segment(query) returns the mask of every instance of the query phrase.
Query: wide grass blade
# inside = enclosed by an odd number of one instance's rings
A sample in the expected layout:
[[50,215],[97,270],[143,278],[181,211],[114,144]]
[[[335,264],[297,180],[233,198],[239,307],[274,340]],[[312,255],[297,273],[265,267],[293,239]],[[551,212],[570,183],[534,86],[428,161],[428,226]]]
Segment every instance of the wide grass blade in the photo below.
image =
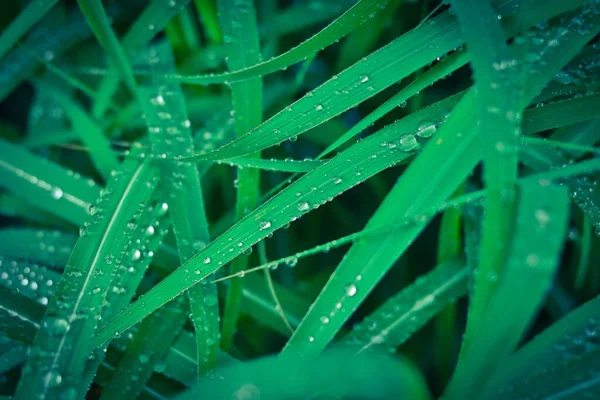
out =
[[30,228],[5,228],[0,231],[0,255],[5,257],[16,258],[53,267],[57,269],[62,269],[67,262],[77,238],[74,234],[57,230],[38,229]]
[[[172,221],[181,264],[184,263],[205,246],[210,240],[202,190],[198,170],[193,162],[164,161],[159,164],[165,188],[168,194],[169,213]],[[143,101],[142,108],[147,116],[148,129],[153,153],[173,157],[194,153],[194,146],[190,124],[185,107],[185,102],[182,91],[177,84],[163,83],[159,80],[154,84],[140,89],[140,97]],[[200,372],[204,373],[215,368],[219,341],[219,311],[216,284],[204,284],[196,287],[188,293],[197,338],[198,354],[198,364]],[[174,60],[168,45],[164,44],[151,49],[148,61],[155,73],[174,69]],[[186,322],[177,317],[177,308],[181,314],[187,304],[179,299],[168,314],[173,320],[173,330],[177,332],[176,324]],[[165,340],[164,344],[167,349],[170,343]],[[159,324],[161,319],[155,319]]]
[[348,397],[369,399],[402,398],[421,400],[431,399],[421,373],[405,359],[396,360],[378,353],[367,353],[355,356],[353,347],[331,350],[315,360],[268,357],[222,370],[222,380],[203,380],[195,389],[181,395],[178,399],[195,399],[202,395],[214,398],[229,398],[255,396],[260,393],[261,399],[292,398],[312,398],[316,396],[330,398],[344,398]]
[[[542,305],[557,268],[567,230],[569,210],[568,191],[563,187],[548,185],[544,182],[519,186],[519,199],[515,220],[510,226],[516,232],[509,247],[509,253],[504,269],[500,275],[483,275],[480,270],[476,272],[475,291],[482,280],[490,280],[495,282],[494,291],[484,308],[467,346],[463,345],[458,365],[445,397],[451,399],[475,398],[482,390],[502,359],[515,348],[539,309]],[[497,324],[501,317],[506,323]]]
[[[231,54],[227,59],[227,63],[230,70],[242,69],[261,62],[260,45],[255,11],[253,2],[249,0],[223,0],[218,3],[220,24],[225,44]],[[235,131],[236,137],[240,137],[261,123],[263,116],[263,87],[261,78],[254,78],[249,80],[232,84],[231,87],[233,110],[235,114]],[[256,207],[260,194],[260,171],[251,169],[237,169],[236,220],[240,220],[250,211]],[[227,351],[231,348],[239,316],[242,297],[243,280],[235,280],[229,285],[224,309],[222,326],[221,347]],[[230,266],[233,273],[245,270],[248,265],[248,257],[242,255],[234,260]],[[254,154],[252,158],[260,158],[260,154]]]
[[77,242],[65,270],[64,277],[60,280],[57,292],[50,303],[43,322],[51,326],[59,324],[61,329],[40,330],[34,343],[35,347],[23,371],[16,397],[23,399],[42,394],[49,398],[59,398],[62,394],[76,392],[84,373],[84,368],[92,349],[89,344],[98,323],[97,317],[102,313],[103,301],[111,285],[115,268],[113,255],[124,253],[133,232],[128,225],[135,214],[143,212],[144,204],[149,201],[156,186],[156,169],[147,162],[132,156],[111,179],[91,210],[91,218],[82,228]]

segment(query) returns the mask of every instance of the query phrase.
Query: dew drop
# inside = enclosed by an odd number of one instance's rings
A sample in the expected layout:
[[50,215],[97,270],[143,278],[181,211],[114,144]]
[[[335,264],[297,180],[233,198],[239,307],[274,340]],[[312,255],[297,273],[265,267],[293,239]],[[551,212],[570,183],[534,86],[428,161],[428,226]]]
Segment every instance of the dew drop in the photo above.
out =
[[269,229],[271,226],[271,222],[269,221],[261,221],[259,225],[261,230]]
[[351,284],[345,287],[345,292],[347,296],[352,297],[357,293],[357,287],[355,284]]
[[207,257],[203,259],[203,263],[205,264],[209,264],[211,261],[212,260],[208,257]]
[[299,202],[297,205],[297,209],[300,211],[305,211],[309,209],[309,205],[308,203],[304,201],[305,202]]
[[399,141],[399,145],[401,150],[407,152],[414,150],[417,147],[418,143],[414,135],[410,134],[403,136]]
[[58,188],[59,187],[54,187],[51,192],[51,196],[56,200],[58,200],[62,198],[63,197],[63,193],[62,189]]

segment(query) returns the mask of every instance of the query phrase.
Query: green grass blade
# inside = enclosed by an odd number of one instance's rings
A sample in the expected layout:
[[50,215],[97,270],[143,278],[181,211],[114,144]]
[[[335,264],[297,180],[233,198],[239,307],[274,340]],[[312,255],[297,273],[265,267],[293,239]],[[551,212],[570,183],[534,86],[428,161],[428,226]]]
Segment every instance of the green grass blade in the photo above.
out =
[[[188,4],[190,0],[158,0],[150,3],[132,25],[124,36],[121,42],[123,53],[134,56],[148,44],[157,34],[163,30],[169,20],[170,20],[176,15]],[[121,75],[114,75],[106,76],[100,85],[99,94],[95,100],[92,109],[92,113],[94,117],[99,118],[103,116],[111,99],[118,88]],[[115,63],[115,69],[119,68]]]
[[217,12],[214,0],[194,0],[194,4],[196,8],[206,35],[210,43],[214,45],[220,44],[222,41],[222,35],[218,20]]
[[55,230],[24,228],[5,228],[0,231],[0,255],[13,258],[17,258],[61,269],[65,266],[67,262],[77,238],[72,233]]
[[482,397],[486,399],[508,399],[528,394],[532,399],[547,399],[584,398],[588,396],[595,396],[598,392],[597,376],[592,373],[598,366],[597,332],[600,328],[599,324],[600,296],[592,300],[572,311],[547,329],[502,362]]
[[40,265],[14,258],[2,256],[2,264],[0,267],[0,272],[5,279],[0,280],[1,285],[13,291],[29,298],[42,305],[47,305],[50,299],[54,294],[56,286],[61,277],[61,274],[53,270]]
[[15,341],[28,343],[32,341],[39,327],[39,323],[44,313],[44,307],[28,298],[7,288],[0,286],[0,322],[0,334]]
[[[223,0],[218,3],[220,25],[225,45],[232,54],[227,58],[227,63],[230,70],[242,69],[261,62],[261,57],[256,15],[253,2],[249,0]],[[233,110],[235,114],[235,129],[236,137],[240,137],[261,123],[263,116],[263,87],[261,77],[241,82],[231,84]],[[256,207],[260,194],[260,170],[238,169],[237,174],[236,209],[236,219],[239,220]],[[232,281],[228,289],[224,309],[222,327],[221,346],[226,352],[231,348],[240,312],[243,287],[243,280]],[[233,261],[231,265],[232,273],[247,269],[249,258],[243,255]],[[260,158],[260,154],[254,154],[253,158]]]
[[[473,129],[475,117],[471,111],[475,105],[475,97],[471,91],[459,102],[439,131],[406,170],[367,225],[372,228],[402,219],[408,215],[422,211],[424,206],[437,207],[458,188],[481,159],[481,155],[477,134]],[[334,337],[343,324],[398,258],[415,239],[428,223],[427,217],[411,226],[389,233],[386,237],[375,240],[366,240],[355,243],[337,269],[286,347],[283,352],[297,352],[307,354],[320,352]],[[564,47],[556,48],[543,47],[544,65],[539,66],[539,60],[530,67],[535,71],[536,81],[527,87],[523,103],[527,104],[544,85],[549,80],[573,57],[597,31],[600,20],[588,14],[584,7],[579,14],[588,16],[585,25],[591,29],[584,35],[570,31],[570,35],[561,36]],[[344,312],[336,311],[336,318],[330,318],[330,323],[322,325],[320,318],[333,312],[337,303],[344,304]],[[562,23],[550,30],[549,36],[560,35]],[[349,296],[346,288],[354,284],[358,288]],[[361,282],[356,281],[357,276],[361,276]]]
[[[422,120],[442,121],[446,112],[455,104],[459,96],[455,96],[407,117],[401,120],[353,146],[322,166],[305,175],[212,242],[206,249],[198,253],[190,260],[107,325],[96,337],[94,345],[99,345],[112,337],[115,332],[121,332],[142,319],[156,309],[203,279],[277,229],[298,218],[315,207],[328,201],[380,171],[413,156],[420,143],[410,131],[414,133]],[[465,138],[456,138],[452,133],[440,139],[435,135],[432,149],[436,162],[424,161],[426,166],[439,164],[436,152],[442,144],[449,142],[449,147],[442,150],[447,154],[459,149],[459,160],[466,155],[475,158],[462,168],[465,178],[477,162],[478,154],[472,150],[473,140],[463,149]],[[416,205],[423,204],[435,209],[456,189],[452,189],[437,203],[418,203],[413,207],[408,207],[405,215],[412,215],[423,211]],[[395,215],[398,209],[396,200],[389,204],[391,214],[384,215],[375,227],[388,224],[397,219],[389,215]],[[407,241],[414,240],[409,237],[419,232],[425,224],[420,220],[406,229]],[[414,187],[423,187],[422,174],[414,174]],[[463,106],[462,110],[466,116],[473,106],[470,99]],[[463,124],[468,124],[462,117],[452,122],[461,126],[460,130],[464,132]],[[228,251],[231,242],[243,243],[232,252]],[[597,115],[597,106],[588,108],[588,114]],[[316,314],[321,327],[320,317],[331,310],[326,306],[326,311]],[[433,189],[440,185],[436,181],[430,183]],[[351,279],[361,272],[350,272]],[[391,240],[396,250],[398,241]],[[457,159],[450,159],[449,163],[456,163]],[[343,284],[339,290],[345,293]],[[457,179],[456,187],[462,182]],[[404,201],[411,201],[403,195]],[[391,239],[395,236],[390,234],[387,238]],[[438,135],[446,129],[440,129]],[[361,297],[367,294],[359,292]],[[368,257],[373,257],[369,250]],[[442,176],[440,182],[447,177]],[[565,123],[577,122],[570,120]],[[311,337],[309,332],[305,337]],[[266,220],[265,215],[271,216]]]
[[10,50],[39,20],[43,18],[46,13],[60,0],[34,0],[27,5],[21,12],[11,23],[8,27],[3,30],[0,36],[0,61]]
[[[483,313],[494,294],[498,279],[489,279],[490,276],[502,278],[504,264],[508,262],[510,241],[516,216],[516,187],[518,159],[518,149],[523,103],[520,98],[521,94],[518,59],[511,57],[504,33],[495,12],[487,1],[461,0],[452,0],[451,5],[457,16],[471,54],[478,105],[476,109],[477,119],[481,122],[477,125],[478,135],[482,136],[483,175],[488,194],[485,202],[479,265],[476,271],[475,284],[471,296],[466,330],[462,345],[456,375],[463,371],[463,356],[468,353],[478,331],[488,329],[482,324]],[[464,392],[451,390],[450,398],[455,398]]]
[[[299,45],[280,55],[264,62],[256,61],[251,64],[240,65],[233,68],[232,72],[220,74],[193,76],[183,76],[176,74],[170,76],[174,81],[191,84],[203,84],[233,82],[268,74],[288,67],[331,45],[364,23],[370,15],[379,13],[390,0],[359,0],[356,4],[322,30]],[[224,41],[227,45],[226,35],[224,31]]]
[[[188,307],[185,297],[180,297],[156,312],[142,323],[133,340],[128,346],[126,352],[119,362],[112,379],[102,394],[101,399],[132,398],[137,398],[140,394],[154,371],[154,366],[161,362],[168,353],[172,343],[180,333],[187,318],[186,311]],[[132,382],[131,376],[138,378]]]
[[[536,183],[520,186],[518,211],[514,225],[515,235],[509,247],[509,254],[503,273],[497,276],[497,286],[484,309],[469,346],[463,346],[457,368],[445,396],[449,399],[475,398],[480,393],[502,359],[517,346],[520,339],[542,305],[557,268],[567,229],[569,210],[569,200],[566,188]],[[481,280],[495,280],[496,277],[484,276],[477,272],[475,286],[479,285]],[[501,317],[511,323],[497,324]]]
[[[169,211],[172,221],[181,263],[184,263],[207,244],[210,240],[199,173],[194,163],[188,162],[164,161],[159,164],[168,196]],[[176,84],[166,84],[159,81],[153,85],[141,88],[142,108],[147,116],[149,132],[154,154],[162,154],[169,157],[194,153],[194,147],[190,125],[185,106],[185,101],[180,87]],[[205,373],[215,368],[219,341],[219,311],[216,285],[198,285],[188,293],[197,337],[198,355],[198,365],[201,372]],[[174,69],[174,59],[168,46],[164,45],[154,48],[154,54],[149,55],[149,62],[156,73]],[[175,310],[188,304],[178,301],[170,313],[174,323],[186,321],[176,318]],[[171,344],[165,340],[166,349]]]
[[84,179],[79,175],[29,152],[15,145],[0,139],[0,185],[38,208],[60,216],[68,221],[80,226],[88,219],[90,206],[98,196],[100,190],[94,181],[90,179]]
[[[444,55],[462,44],[462,38],[456,20],[448,13],[444,13],[436,18],[407,33],[344,71],[238,139],[218,150],[197,156],[201,159],[220,159],[237,157],[267,148],[303,133],[353,107],[413,73],[435,59]],[[561,12],[574,8],[580,3],[567,5],[563,2],[557,2],[540,10],[535,4],[523,3],[519,8],[518,17],[512,14],[512,3],[508,0],[494,10],[501,15],[505,15],[507,32],[514,34]],[[265,135],[261,132],[273,132],[269,135]]]
[[378,353],[366,353],[354,357],[352,348],[331,350],[315,360],[268,357],[225,369],[221,373],[224,378],[217,380],[206,380],[200,383],[198,387],[178,397],[179,400],[194,399],[209,393],[213,398],[230,398],[260,394],[261,398],[271,399],[280,398],[312,398],[319,395],[328,398],[342,398],[346,397],[365,398],[403,398],[419,400],[429,400],[430,396],[423,378],[419,371],[405,359],[396,360]]
[[120,44],[112,29],[106,12],[100,0],[78,0],[78,4],[98,41],[111,58],[111,59],[126,85],[134,94],[137,86],[129,61],[126,54]]
[[388,349],[394,349],[407,340],[445,307],[467,293],[467,283],[469,272],[462,262],[456,261],[451,261],[435,267],[432,271],[420,277],[411,285],[405,288],[387,301],[353,328],[351,332],[342,339],[346,343],[357,346],[360,352],[381,346]]
[[29,52],[32,51],[40,57],[46,57],[55,58],[77,44],[85,40],[90,37],[91,32],[80,12],[74,12],[69,15],[67,24],[56,27],[49,32],[48,28],[42,27],[32,30],[24,42],[29,51],[19,48],[12,49],[0,62],[0,101],[4,101],[9,94],[21,83],[33,73],[38,65],[37,60],[29,56]]
[[96,121],[70,96],[56,87],[45,84],[38,84],[38,88],[51,95],[54,101],[63,109],[73,128],[79,135],[84,145],[90,150],[89,154],[100,175],[107,181],[110,178],[112,171],[117,169],[118,165],[118,161],[104,132],[100,124]]
[[30,398],[34,395],[44,394],[48,398],[59,398],[62,394],[74,392],[80,383],[88,357],[92,349],[89,342],[98,323],[96,316],[101,314],[102,303],[111,284],[113,276],[112,254],[119,254],[125,250],[132,233],[127,225],[134,214],[141,211],[153,192],[156,185],[156,171],[149,163],[133,157],[123,163],[122,167],[111,179],[107,187],[100,196],[91,211],[91,218],[83,228],[58,287],[57,292],[50,303],[43,323],[53,326],[60,324],[60,329],[40,330],[34,343],[36,350],[30,355],[17,391],[16,398]]

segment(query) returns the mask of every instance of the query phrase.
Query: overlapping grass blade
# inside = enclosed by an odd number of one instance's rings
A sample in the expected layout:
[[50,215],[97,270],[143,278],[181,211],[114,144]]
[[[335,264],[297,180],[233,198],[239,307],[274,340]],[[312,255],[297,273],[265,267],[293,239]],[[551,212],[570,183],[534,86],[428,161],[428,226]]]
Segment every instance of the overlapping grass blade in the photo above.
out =
[[43,323],[51,328],[39,331],[34,343],[36,351],[32,352],[24,369],[16,395],[17,400],[43,394],[48,398],[58,398],[65,393],[76,393],[84,372],[85,365],[92,349],[89,345],[102,311],[103,301],[110,287],[115,269],[111,255],[126,252],[133,231],[127,227],[133,216],[143,211],[144,204],[149,201],[156,186],[156,169],[148,162],[132,157],[124,162],[120,170],[115,173],[91,210],[91,217],[81,230],[80,235],[57,289],[57,293],[49,304]]
[[17,42],[56,4],[60,0],[34,0],[27,5],[11,23],[8,27],[3,30],[0,36],[0,60],[4,57]]
[[127,86],[134,94],[137,86],[131,67],[130,63],[114,32],[111,27],[109,20],[101,0],[78,0],[78,4],[84,15],[96,38],[100,44],[110,57],[121,77]]
[[[89,209],[99,195],[100,189],[93,180],[81,177],[78,173],[74,172],[31,153],[15,145],[0,139],[0,185],[36,207],[49,213],[78,227],[82,227],[89,216]],[[253,313],[259,313],[263,320],[271,321],[273,326],[278,326],[277,316],[274,312],[274,306],[267,300],[268,294],[259,292],[257,286],[253,286],[245,289],[243,294],[253,305]],[[159,260],[164,264],[173,265],[177,263],[176,255],[171,248],[163,246],[156,254],[155,260]],[[166,211],[166,207],[159,203],[155,211],[160,212]],[[24,212],[31,218],[31,210],[25,208]]]
[[[116,332],[121,332],[142,319],[156,309],[217,270],[224,264],[231,260],[277,229],[298,218],[303,214],[328,201],[380,171],[412,156],[419,143],[414,135],[404,132],[416,132],[417,128],[422,120],[443,122],[445,113],[459,100],[455,97],[445,100],[393,124],[348,149],[324,165],[310,172],[271,199],[225,233],[216,239],[204,250],[200,252],[105,327],[97,336],[95,344],[99,345],[110,338]],[[586,118],[597,115],[597,108],[595,104],[588,108]],[[407,210],[406,216],[421,212],[418,206]],[[418,176],[415,188],[423,185],[422,175]],[[242,245],[230,252],[231,243],[241,243]],[[386,216],[381,224],[386,224],[395,219]],[[457,138],[449,149],[454,150],[456,142],[460,143],[463,138]],[[577,122],[577,120],[570,120],[568,113],[565,124]],[[434,146],[440,146],[438,138],[434,137]],[[465,103],[465,111],[473,106],[469,103]],[[419,219],[416,225],[421,229],[423,222]],[[437,209],[439,204],[430,205],[431,209]],[[471,169],[466,168],[465,177]],[[478,155],[466,151],[474,157]],[[577,102],[581,98],[571,100]],[[326,174],[327,180],[322,179]],[[320,321],[321,314],[317,314]]]
[[37,303],[26,297],[0,285],[0,334],[14,341],[27,343],[32,341],[36,332],[39,328],[38,322],[44,314],[44,308],[41,304]]
[[[21,83],[33,73],[38,64],[37,60],[29,55],[30,50],[41,57],[54,58],[58,56],[76,44],[90,37],[91,32],[80,12],[73,12],[69,16],[66,24],[51,29],[47,27],[40,27],[32,30],[28,36],[24,43],[28,50],[21,48],[14,48],[0,61],[0,101],[5,100],[8,95]],[[118,13],[114,16],[118,17]]]
[[372,313],[355,326],[349,334],[344,337],[343,341],[349,344],[358,346],[359,352],[382,346],[386,348],[393,349],[406,341],[412,334],[418,330],[445,307],[458,298],[466,294],[469,271],[461,261],[455,260],[437,266],[430,272],[420,277],[411,285],[402,290],[397,294],[389,299]]
[[118,163],[116,156],[113,152],[109,141],[99,123],[92,118],[81,106],[66,93],[62,91],[57,87],[46,84],[39,84],[38,88],[50,94],[51,92],[52,99],[63,109],[73,128],[79,135],[84,145],[90,150],[89,153],[92,161],[105,181],[109,179],[112,171],[117,169]]
[[[475,290],[483,279],[497,281],[493,294],[486,304],[475,328],[474,334],[467,346],[462,347],[459,363],[445,396],[449,399],[473,398],[479,395],[501,360],[514,349],[543,303],[557,268],[567,229],[569,209],[568,191],[563,187],[547,185],[542,182],[519,186],[519,199],[516,216],[511,228],[516,231],[509,248],[509,254],[503,272],[497,276],[476,274]],[[498,318],[509,315],[511,322],[498,326]]]
[[[522,108],[526,107],[520,99],[521,93],[519,70],[521,60],[512,58],[506,43],[506,38],[495,13],[487,1],[461,0],[452,0],[451,5],[457,16],[471,54],[478,104],[476,112],[478,123],[476,127],[477,134],[482,136],[481,147],[483,158],[483,177],[487,192],[485,203],[480,255],[473,292],[470,299],[466,331],[462,343],[460,356],[455,377],[464,372],[466,361],[462,358],[469,354],[471,343],[476,340],[477,332],[487,329],[482,320],[484,311],[495,291],[498,280],[502,281],[504,264],[508,262],[510,241],[516,219],[516,188],[518,157],[518,147],[521,130]],[[461,392],[464,388],[451,390],[450,398],[476,392]],[[527,320],[531,315],[523,315]]]
[[[428,63],[459,47],[463,42],[456,20],[446,11],[434,19],[409,32],[337,75],[243,136],[218,150],[197,156],[202,159],[218,159],[231,158],[259,151],[299,135],[353,107],[371,97],[423,67]],[[531,2],[521,3],[515,15],[513,1],[499,1],[495,11],[504,18],[506,31],[510,34],[515,34],[560,13],[574,8],[584,0],[573,3],[554,2],[541,9]],[[272,133],[266,136],[263,132]]]
[[38,208],[60,216],[68,221],[80,226],[88,218],[90,206],[98,196],[100,190],[94,181],[90,179],[85,179],[75,172],[66,169],[27,151],[15,145],[0,139],[0,185],[16,194]]
[[[316,34],[299,45],[280,55],[264,62],[256,61],[252,64],[241,65],[231,68],[229,73],[194,76],[172,75],[168,78],[178,82],[193,84],[230,83],[263,75],[286,68],[331,45],[364,23],[370,15],[374,15],[382,11],[389,0],[359,0],[358,2],[338,18]],[[224,40],[227,45],[226,35],[224,32]],[[221,29],[225,28],[221,23]]]
[[211,44],[216,45],[222,43],[222,34],[219,25],[216,8],[212,0],[194,0],[194,4],[197,10],[206,35]]
[[[369,222],[368,227],[372,228],[404,218],[412,213],[417,213],[425,206],[436,208],[455,191],[481,159],[481,155],[477,134],[473,129],[475,116],[471,112],[476,103],[472,92],[462,98],[439,131],[403,174]],[[427,224],[428,217],[412,226],[389,233],[386,237],[375,240],[366,240],[355,243],[337,269],[286,347],[283,352],[319,353],[333,338],[342,325],[399,257],[419,234]],[[548,39],[557,36],[562,32],[568,34],[561,36],[561,45],[566,47],[541,47],[544,65],[540,65],[540,58],[528,66],[527,73],[537,77],[525,90],[522,104],[527,104],[562,67],[590,40],[600,27],[600,20],[584,6],[578,13],[574,12],[566,22],[557,22],[548,29]],[[582,35],[577,32],[562,30],[563,24],[568,24],[572,19],[585,17],[585,26],[591,29]],[[333,312],[337,315],[327,324],[322,324],[321,317]],[[344,311],[336,310],[337,303],[342,303]],[[357,290],[348,290],[350,286]]]
[[[151,2],[134,22],[121,41],[121,46],[124,53],[134,57],[145,46],[160,32],[161,32],[169,20],[177,14],[188,4],[190,0],[159,0]],[[100,84],[99,94],[95,100],[92,110],[92,114],[97,118],[102,117],[112,97],[118,88],[120,75],[112,74],[110,69],[109,73]],[[115,69],[119,69],[115,63]]]
[[[194,162],[163,161],[159,166],[168,197],[169,211],[173,224],[180,260],[183,264],[210,241],[199,174]],[[177,84],[166,84],[159,81],[152,85],[140,89],[140,97],[143,101],[142,108],[146,114],[153,154],[163,154],[168,157],[194,153],[194,145],[189,121],[185,108],[183,93]],[[216,285],[198,285],[189,293],[189,297],[197,339],[199,369],[203,373],[215,369],[219,338],[219,311]],[[167,43],[153,48],[148,60],[152,69],[157,73],[174,69],[174,61]],[[186,320],[179,317],[177,310],[182,314],[187,303],[178,300],[167,313],[171,319],[173,332],[181,329]],[[153,351],[160,353],[160,346],[155,345]],[[167,341],[161,346],[167,349],[170,343]],[[148,363],[151,372],[153,363]],[[160,325],[161,319],[155,319]],[[147,345],[152,345],[148,340]]]
[[525,395],[530,396],[533,400],[593,397],[598,394],[598,379],[594,371],[598,368],[598,333],[600,316],[598,312],[600,303],[600,297],[596,297],[568,314],[541,333],[515,353],[504,360],[493,377],[482,398],[487,399],[507,399]]
[[[261,62],[261,54],[255,10],[253,2],[249,0],[223,0],[218,3],[219,19],[225,45],[229,49],[230,55],[227,59],[227,63],[230,70],[242,69]],[[263,116],[263,87],[261,78],[254,78],[243,82],[238,82],[231,85],[232,100],[233,110],[235,114],[235,129],[236,137],[240,137],[261,123]],[[239,220],[256,207],[260,194],[260,170],[246,169],[238,169],[237,174],[236,209],[236,219]],[[227,351],[231,348],[239,316],[242,297],[243,280],[232,281],[228,288],[224,309],[222,326],[221,347]],[[232,272],[238,272],[246,269],[248,265],[248,257],[242,255],[234,260],[231,265]],[[252,158],[260,158],[260,154],[254,154]]]

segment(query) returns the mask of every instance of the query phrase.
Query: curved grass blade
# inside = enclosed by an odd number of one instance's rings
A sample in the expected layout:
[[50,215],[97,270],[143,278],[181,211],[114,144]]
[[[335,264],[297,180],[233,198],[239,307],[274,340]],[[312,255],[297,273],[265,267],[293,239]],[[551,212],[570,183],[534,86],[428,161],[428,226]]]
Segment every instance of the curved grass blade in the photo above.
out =
[[91,219],[82,229],[55,295],[49,305],[43,323],[53,328],[39,331],[34,343],[36,351],[32,352],[24,369],[16,395],[17,400],[43,394],[48,398],[59,398],[62,394],[75,392],[84,373],[84,368],[92,348],[88,345],[98,323],[96,316],[100,315],[104,299],[112,281],[114,270],[111,255],[124,251],[133,232],[127,225],[132,217],[143,209],[143,205],[150,199],[156,185],[156,170],[148,162],[132,157],[124,162],[121,168],[111,179],[91,210]]
[[[205,213],[203,196],[198,170],[192,162],[165,161],[159,164],[168,196],[169,211],[173,224],[180,260],[183,264],[210,241],[207,218]],[[179,86],[175,84],[164,84],[159,81],[153,85],[139,89],[143,110],[147,116],[150,138],[153,154],[163,154],[170,157],[194,153],[194,145],[189,120],[187,116],[183,94]],[[219,311],[216,285],[198,285],[188,293],[197,339],[199,372],[205,373],[214,369],[216,365],[219,337]],[[174,61],[168,44],[155,47],[151,52],[148,62],[155,73],[174,69]],[[179,331],[187,320],[179,318],[178,314],[185,314],[182,308],[188,304],[178,299],[167,314],[172,323],[172,331]],[[157,354],[161,354],[160,346],[148,340],[145,344],[150,346]],[[168,348],[170,341],[163,341],[164,352]],[[152,369],[153,363],[148,363],[143,369]],[[140,391],[146,381],[141,381]],[[160,323],[160,319],[154,319]]]
[[[121,42],[121,46],[124,53],[133,57],[151,41],[159,32],[163,30],[169,20],[170,20],[176,15],[188,4],[190,0],[158,0],[150,3],[132,25],[123,38]],[[92,109],[92,114],[97,118],[102,117],[107,109],[111,99],[118,88],[120,80],[120,76],[112,73],[112,68],[108,70],[108,74],[101,83],[99,93],[94,102]],[[119,68],[115,64],[115,69]]]
[[[232,53],[227,59],[227,63],[230,70],[242,69],[261,62],[261,53],[254,5],[251,0],[223,0],[218,3],[220,24],[226,48]],[[263,87],[261,78],[255,78],[242,82],[233,83],[231,87],[233,110],[235,114],[235,129],[236,137],[240,137],[261,123],[263,116]],[[236,219],[240,220],[250,211],[256,207],[260,194],[260,170],[244,169],[237,169]],[[243,287],[243,280],[238,280],[231,283],[228,288],[224,309],[222,325],[221,346],[225,351],[229,351],[233,342],[233,338],[240,312]],[[234,260],[231,265],[232,272],[244,271],[248,265],[248,257],[243,255]],[[253,154],[252,158],[260,158],[260,154]]]
[[[437,58],[460,46],[463,42],[457,23],[453,17],[447,12],[409,32],[344,71],[241,137],[225,146],[212,152],[194,157],[207,160],[233,158],[259,151],[299,135],[357,105],[411,74]],[[557,14],[573,8],[580,4],[578,0],[577,4],[567,4],[558,1],[542,9],[531,3],[521,3],[517,15],[511,14],[514,10],[512,1],[502,2],[495,10],[507,23],[505,28],[508,33],[514,34]],[[272,132],[268,136],[262,132]]]
[[5,228],[0,231],[0,255],[7,257],[16,258],[57,268],[62,269],[66,264],[76,241],[77,237],[71,233],[54,230],[26,228]]
[[287,159],[283,160],[269,159],[260,159],[245,157],[230,159],[216,162],[219,164],[224,164],[237,167],[241,169],[246,168],[254,168],[269,171],[306,173],[322,165],[327,161],[315,160],[297,160]]
[[[475,96],[470,92],[461,99],[439,131],[406,170],[366,226],[372,228],[402,219],[409,215],[421,212],[424,207],[437,207],[458,188],[481,159],[481,155],[477,134],[473,129],[475,125],[474,116],[471,111],[475,105]],[[311,309],[286,346],[284,352],[311,354],[321,352],[334,337],[344,323],[393,264],[425,227],[429,219],[425,218],[409,227],[396,230],[377,240],[369,239],[355,243],[337,268]],[[528,73],[537,77],[525,89],[523,104],[527,104],[562,67],[581,49],[600,27],[600,19],[583,6],[579,13],[573,13],[566,23],[574,18],[584,17],[590,30],[585,36],[572,31],[560,38],[563,46],[550,48],[543,46],[543,64],[538,60],[529,66]],[[549,37],[558,36],[563,30],[561,21],[550,29]],[[322,324],[321,317],[334,311],[336,316],[327,324]],[[341,312],[334,306],[341,302],[345,311]],[[362,279],[359,283],[356,279],[357,275]],[[354,286],[357,290],[346,290]]]
[[597,333],[600,328],[600,297],[596,297],[568,314],[548,328],[516,352],[503,361],[494,375],[482,398],[487,399],[509,399],[528,394],[532,400],[547,399],[584,398],[598,394],[598,378],[594,371],[598,368],[600,358],[598,356]]
[[[541,306],[555,274],[567,230],[569,209],[568,191],[563,187],[534,183],[519,186],[519,205],[512,227],[515,231],[504,270],[497,277],[476,275],[475,289],[482,279],[494,280],[496,278],[498,283],[484,308],[477,327],[469,345],[462,348],[459,363],[445,396],[449,399],[473,398],[479,395],[501,360],[516,347],[523,334]],[[506,321],[500,325],[497,321]]]
[[351,332],[343,338],[343,342],[356,346],[360,352],[379,347],[394,349],[410,338],[412,334],[422,327],[437,314],[458,298],[466,294],[468,277],[470,272],[461,261],[451,261],[435,267],[432,271],[420,277],[411,285],[403,289],[397,294],[389,299],[353,328]]
[[46,14],[59,0],[34,0],[27,5],[11,23],[8,27],[3,30],[0,36],[0,61],[9,51],[39,20],[43,18]]
[[[122,332],[167,302],[203,279],[274,231],[367,179],[374,174],[413,156],[419,145],[415,135],[405,132],[415,132],[422,120],[442,122],[446,113],[459,100],[458,95],[413,114],[387,127],[343,152],[324,165],[308,173],[271,199],[211,243],[207,248],[200,252],[112,321],[96,336],[95,343],[96,347],[108,340],[117,332]],[[420,219],[413,227],[405,228],[410,237],[421,230],[425,223]],[[450,149],[454,152],[465,137],[450,140]],[[376,226],[388,224],[397,219],[386,214]],[[421,187],[423,183],[422,174],[416,174],[414,187]],[[459,148],[461,158],[466,154],[478,158],[477,153]],[[406,216],[421,213],[419,207],[408,208]],[[473,106],[470,99],[463,107],[464,116]],[[434,135],[434,149],[445,142]],[[590,115],[597,115],[597,108],[595,104],[587,110]],[[477,161],[472,161],[471,167],[467,166],[463,172],[465,177]],[[230,253],[231,243],[239,243],[243,244]],[[397,212],[397,202],[394,201],[392,215]],[[569,120],[570,114],[566,114],[567,124],[578,120]],[[428,161],[427,166],[439,164]],[[432,182],[432,187],[438,187],[437,182]],[[437,209],[438,203],[429,207]],[[323,314],[319,312],[318,317],[321,326],[320,318]],[[454,192],[450,189],[447,196]],[[457,122],[463,123],[461,117]],[[433,159],[438,160],[437,153]],[[357,275],[351,274],[352,279]]]
[[328,398],[343,398],[348,397],[369,399],[388,398],[408,398],[418,400],[430,400],[430,396],[422,375],[410,362],[404,359],[396,360],[378,353],[367,353],[356,356],[351,348],[330,350],[317,359],[300,359],[269,357],[232,367],[221,371],[223,378],[219,380],[206,380],[199,383],[198,387],[176,398],[179,399],[195,399],[203,393],[215,398],[231,398],[260,394],[261,398],[267,399],[286,398],[312,398],[319,395]]
[[[381,11],[390,0],[359,0],[358,2],[338,18],[316,34],[299,45],[282,54],[264,62],[256,61],[250,65],[246,64],[233,67],[233,71],[228,73],[194,76],[185,76],[174,74],[166,78],[180,83],[199,84],[203,85],[217,83],[234,82],[256,77],[284,69],[331,45],[364,23],[370,15],[374,15]],[[224,31],[224,40],[227,45],[226,35]],[[220,27],[225,30],[222,22]]]
[[47,305],[50,299],[54,294],[56,285],[61,278],[60,273],[40,265],[13,258],[4,257],[0,257],[2,264],[0,267],[0,272],[2,279],[0,279],[0,285],[5,287],[16,293],[18,293],[31,299],[42,305]]

